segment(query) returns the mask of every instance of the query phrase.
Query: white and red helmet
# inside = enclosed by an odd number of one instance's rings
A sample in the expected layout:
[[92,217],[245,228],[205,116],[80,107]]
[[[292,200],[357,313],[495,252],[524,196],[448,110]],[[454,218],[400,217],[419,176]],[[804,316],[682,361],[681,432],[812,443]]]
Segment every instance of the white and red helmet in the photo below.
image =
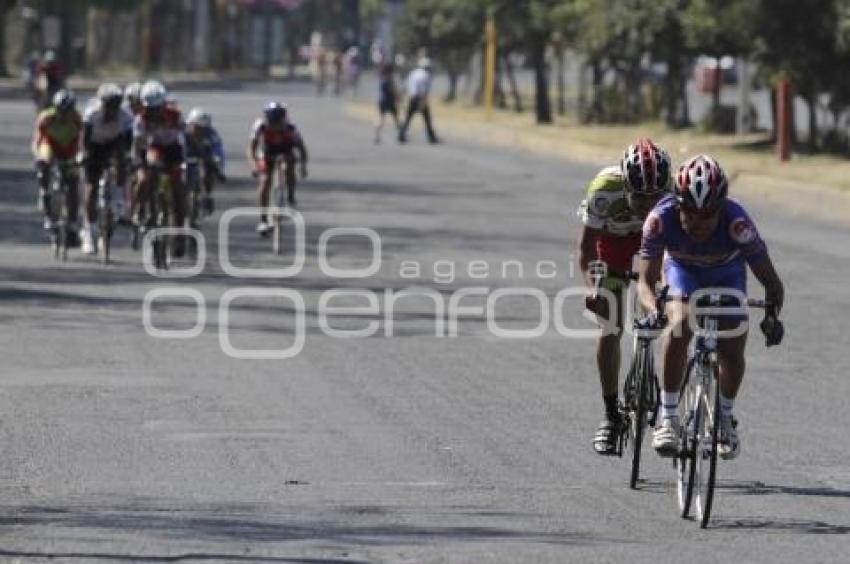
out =
[[716,208],[726,199],[728,191],[728,181],[725,173],[716,160],[706,155],[698,155],[689,159],[680,166],[676,179],[676,196],[680,205],[688,209],[699,210],[708,210]]
[[666,151],[657,145],[650,138],[641,138],[627,149],[621,162],[621,170],[628,189],[634,192],[644,194],[652,194],[666,191],[670,188],[671,168],[671,161]]

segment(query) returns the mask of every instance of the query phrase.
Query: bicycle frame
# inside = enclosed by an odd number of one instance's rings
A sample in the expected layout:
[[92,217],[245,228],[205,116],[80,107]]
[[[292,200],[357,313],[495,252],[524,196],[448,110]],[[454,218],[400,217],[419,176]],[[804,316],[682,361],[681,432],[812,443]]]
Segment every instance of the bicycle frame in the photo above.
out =
[[76,165],[68,161],[60,161],[54,158],[49,167],[49,208],[47,212],[54,223],[54,231],[51,236],[51,244],[53,248],[55,258],[63,261],[67,260],[68,252],[67,230],[68,226],[68,219],[67,196],[68,186],[66,181],[68,170]]
[[[675,460],[678,472],[677,494],[682,517],[688,517],[691,502],[695,500],[696,514],[702,528],[706,527],[709,522],[715,489],[720,421],[720,407],[718,341],[720,334],[718,313],[710,310],[724,305],[721,294],[709,294],[707,298],[708,312],[698,314],[697,328],[692,340],[692,350],[688,360],[680,395],[680,419],[682,423],[682,437],[679,456]],[[745,302],[750,307],[764,308],[771,306],[764,301],[750,299]]]
[[[116,168],[118,164],[113,156],[103,171],[98,184],[97,210],[98,218],[98,246],[102,256],[103,263],[107,265],[110,260],[111,239],[115,229],[115,218],[118,213],[113,207],[113,191],[118,188],[118,174]],[[118,196],[123,200],[123,193]]]
[[287,207],[285,203],[286,183],[286,177],[289,165],[284,155],[277,155],[274,159],[270,174],[277,176],[272,179],[272,184],[270,198],[270,218],[273,227],[272,240],[273,253],[278,255],[282,253],[283,249],[283,228],[282,223],[284,214],[279,211]]

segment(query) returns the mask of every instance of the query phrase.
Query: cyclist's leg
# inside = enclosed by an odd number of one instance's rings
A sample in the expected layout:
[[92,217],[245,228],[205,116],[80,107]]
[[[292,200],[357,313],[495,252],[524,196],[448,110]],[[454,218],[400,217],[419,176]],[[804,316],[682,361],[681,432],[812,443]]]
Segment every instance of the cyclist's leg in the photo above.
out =
[[69,224],[74,225],[78,221],[79,209],[79,175],[76,167],[70,166],[64,166],[62,169],[63,178],[67,188],[67,203]]
[[697,278],[685,268],[668,259],[665,263],[664,274],[666,282],[670,287],[669,294],[673,299],[666,304],[665,311],[668,321],[667,326],[661,337],[662,375],[661,403],[659,411],[659,422],[653,434],[653,446],[660,455],[667,456],[674,455],[678,446],[679,425],[678,416],[678,401],[682,378],[686,365],[688,348],[691,337],[690,327],[688,321],[688,308],[687,299],[697,287]]
[[272,179],[275,173],[274,168],[274,157],[270,155],[264,155],[262,163],[262,167],[259,173],[258,188],[258,206],[261,210],[260,215],[260,224],[257,229],[267,229],[268,225],[268,215],[265,210],[269,207],[270,192]]
[[[746,366],[745,353],[747,334],[745,325],[743,334],[735,336],[720,335],[718,341],[720,399],[721,409],[721,432],[719,453],[723,459],[730,459],[736,457],[740,450],[740,441],[736,428],[737,422],[733,414],[733,406],[743,380]],[[746,270],[744,264],[740,263],[727,266],[716,270],[710,281],[711,286],[731,289],[746,295]],[[732,330],[747,322],[748,316],[746,312],[721,318],[719,324],[720,330]]]
[[600,378],[605,414],[593,438],[593,447],[598,454],[606,455],[615,454],[620,434],[623,430],[623,422],[619,412],[618,390],[621,353],[620,346],[623,324],[623,293],[624,281],[615,278],[603,281],[603,286],[610,290],[615,296],[614,301],[605,301],[599,312],[599,316],[608,320],[614,320],[616,324],[616,331],[612,333],[606,330],[597,340],[597,366]]
[[[50,218],[50,186],[49,188],[50,165],[49,161],[40,159],[35,162],[36,175],[40,200],[42,207],[45,219],[56,219],[54,218]],[[45,224],[47,227],[47,222]]]
[[92,223],[96,222],[98,185],[101,177],[108,162],[108,155],[99,149],[91,151],[86,162],[84,173],[85,177],[85,194],[84,198],[85,214],[85,218],[88,223]]
[[290,204],[295,204],[295,193],[297,180],[296,177],[296,160],[293,152],[288,152],[285,157],[286,162],[285,171],[286,176],[285,180],[287,188],[287,199]]
[[[597,360],[607,412],[614,411],[617,403],[618,377],[620,365],[620,338],[623,318],[622,295],[628,284],[622,274],[631,269],[633,258],[639,249],[641,240],[638,234],[626,237],[614,236],[602,234],[598,237],[595,244],[598,260],[605,264],[605,270],[609,275],[604,278],[601,286],[617,295],[616,311],[612,312],[617,323],[617,334],[603,334],[597,342]],[[602,317],[606,319],[613,319],[603,310]],[[605,303],[603,307],[607,309],[609,304]]]
[[184,224],[186,209],[186,197],[184,184],[182,176],[182,171],[179,164],[170,166],[168,172],[171,184],[171,191],[172,199],[171,204],[174,217],[174,226],[182,227]]
[[[614,319],[617,331],[613,333],[604,331],[602,335],[597,339],[597,363],[602,387],[603,397],[614,396],[615,402],[618,391],[618,378],[620,366],[620,343],[623,326],[623,293],[625,284],[620,278],[608,277],[602,282],[602,286],[612,292],[616,298],[612,301],[604,301],[599,312],[599,316],[606,320]],[[606,411],[609,407],[606,401]]]

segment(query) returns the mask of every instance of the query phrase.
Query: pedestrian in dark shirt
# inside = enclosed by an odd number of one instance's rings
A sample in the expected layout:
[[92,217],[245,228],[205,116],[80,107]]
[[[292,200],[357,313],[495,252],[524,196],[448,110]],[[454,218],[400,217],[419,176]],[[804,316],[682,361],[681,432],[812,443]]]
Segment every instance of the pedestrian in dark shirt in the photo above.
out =
[[386,114],[390,114],[395,124],[397,133],[400,127],[397,106],[397,90],[395,82],[395,71],[392,63],[386,63],[381,66],[379,81],[378,104],[378,120],[375,131],[375,144],[380,143],[382,131]]
[[41,107],[45,108],[51,105],[54,95],[65,86],[65,71],[63,67],[59,62],[54,51],[46,50],[43,60],[38,64],[36,75],[36,87],[40,94],[41,98]]

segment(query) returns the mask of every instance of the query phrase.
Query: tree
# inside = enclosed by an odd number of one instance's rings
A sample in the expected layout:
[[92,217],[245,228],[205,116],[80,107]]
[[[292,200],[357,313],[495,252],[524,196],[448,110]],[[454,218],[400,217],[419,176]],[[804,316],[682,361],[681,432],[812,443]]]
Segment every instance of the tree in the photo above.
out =
[[485,0],[485,7],[493,10],[499,35],[499,48],[506,53],[523,50],[527,53],[534,72],[535,84],[535,116],[538,124],[552,124],[553,119],[549,88],[549,68],[546,54],[554,31],[553,15],[555,8],[565,0],[528,0],[521,2],[506,0]]
[[480,44],[483,31],[484,13],[480,3],[467,0],[407,0],[405,14],[400,24],[398,35],[398,48],[409,53],[424,49],[445,68],[449,78],[449,90],[445,98],[450,101],[456,97],[457,85],[460,76],[468,66],[468,62]]
[[6,62],[6,51],[5,47],[6,43],[5,31],[6,27],[6,19],[7,15],[15,5],[16,1],[14,0],[0,0],[0,76],[9,76],[9,73]]
[[840,52],[844,33],[839,25],[839,13],[846,13],[846,8],[839,11],[836,0],[759,0],[758,9],[763,14],[770,14],[770,17],[760,17],[756,28],[759,40],[756,54],[758,59],[773,76],[786,76],[791,80],[793,88],[806,100],[809,108],[809,149],[815,151],[818,142],[817,103],[820,94],[829,90],[835,82],[836,70],[846,63]]
[[[704,54],[715,58],[719,70],[719,60],[723,55],[742,56],[750,54],[755,46],[754,35],[756,22],[773,18],[775,9],[771,1],[771,9],[759,8],[758,0],[690,0],[682,15],[682,22],[686,45],[697,53]],[[719,76],[714,83],[712,102],[713,113],[719,109],[722,81]]]

